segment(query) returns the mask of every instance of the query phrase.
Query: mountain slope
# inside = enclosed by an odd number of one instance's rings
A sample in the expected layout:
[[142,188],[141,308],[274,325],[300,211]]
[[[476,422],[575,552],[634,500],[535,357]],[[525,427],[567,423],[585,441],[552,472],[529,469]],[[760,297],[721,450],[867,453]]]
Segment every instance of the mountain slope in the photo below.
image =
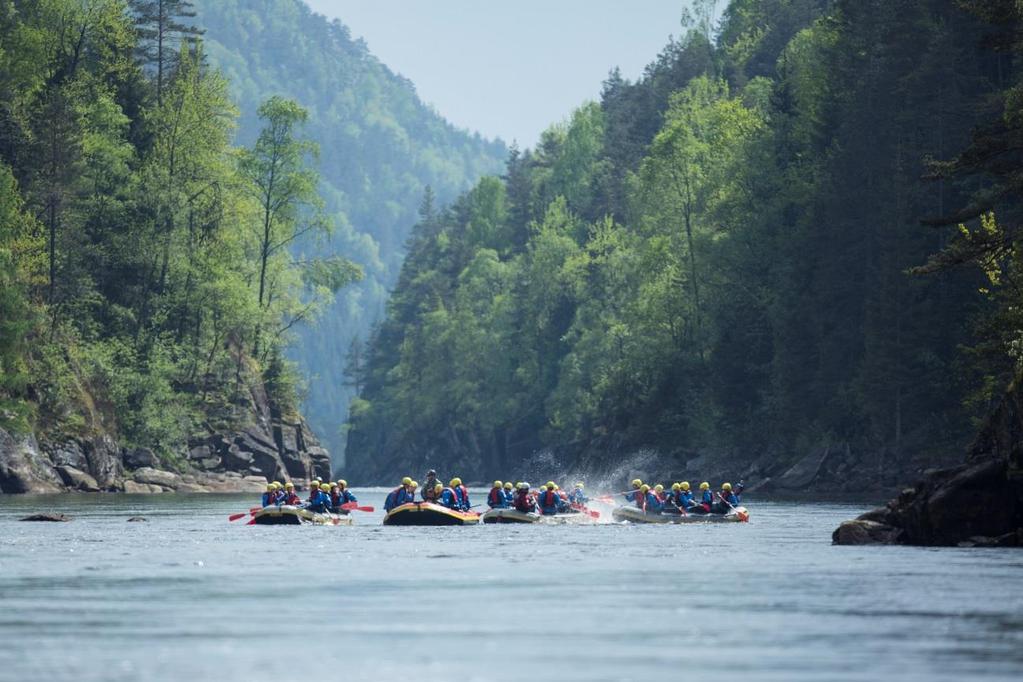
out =
[[371,324],[382,315],[384,301],[402,263],[403,247],[427,185],[433,189],[438,202],[446,203],[473,185],[481,176],[501,172],[506,154],[505,145],[455,128],[419,99],[411,82],[392,72],[374,57],[361,40],[353,40],[347,26],[314,13],[299,0],[199,0],[196,5],[211,63],[225,73],[241,112],[238,144],[249,144],[258,130],[256,111],[260,102],[274,93],[295,99],[310,111],[306,133],[321,146],[320,170],[328,211],[338,224],[331,249],[360,263],[366,270],[366,281],[342,293],[324,319],[314,328],[302,330],[293,354],[310,385],[304,409],[311,423],[337,457],[344,455],[339,426],[345,421],[351,391],[342,382],[345,359],[354,339],[364,338]]

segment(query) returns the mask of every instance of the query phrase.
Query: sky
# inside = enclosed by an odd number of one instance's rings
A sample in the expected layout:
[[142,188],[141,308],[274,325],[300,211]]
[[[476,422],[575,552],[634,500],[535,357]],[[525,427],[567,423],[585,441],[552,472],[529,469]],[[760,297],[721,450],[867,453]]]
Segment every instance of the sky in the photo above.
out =
[[544,129],[568,117],[583,102],[599,97],[601,84],[612,67],[619,66],[624,77],[635,80],[673,36],[681,34],[680,18],[687,0],[305,0],[315,11],[348,25],[354,38],[363,37],[372,53],[393,70],[414,82],[420,97],[456,126],[532,148]]

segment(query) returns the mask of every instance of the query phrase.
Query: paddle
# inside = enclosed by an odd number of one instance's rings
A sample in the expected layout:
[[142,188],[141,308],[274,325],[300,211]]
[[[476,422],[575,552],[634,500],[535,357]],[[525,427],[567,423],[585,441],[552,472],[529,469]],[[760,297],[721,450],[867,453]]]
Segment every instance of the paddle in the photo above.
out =
[[371,506],[359,506],[357,502],[349,502],[341,505],[340,509],[346,511],[352,511],[371,512],[375,511],[375,507]]
[[264,507],[252,507],[248,512],[244,512],[231,515],[227,519],[232,522],[244,517],[255,513]]
[[579,512],[584,513],[595,519],[600,517],[599,512],[591,510],[580,504],[571,504],[571,508]]

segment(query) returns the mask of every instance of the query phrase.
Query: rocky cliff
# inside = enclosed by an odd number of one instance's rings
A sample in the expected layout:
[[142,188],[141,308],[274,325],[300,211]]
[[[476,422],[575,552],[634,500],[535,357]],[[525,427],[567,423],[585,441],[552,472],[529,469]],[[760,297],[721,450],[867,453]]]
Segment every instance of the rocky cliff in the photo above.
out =
[[842,524],[833,534],[835,544],[902,544],[948,546],[1023,546],[1023,389],[1018,379],[1009,389],[979,432],[967,454],[966,462],[957,466],[927,471],[916,485],[906,489],[888,504]]
[[268,397],[263,382],[247,379],[232,404],[208,410],[206,424],[175,451],[161,455],[146,447],[127,447],[119,443],[116,434],[102,428],[94,428],[86,435],[70,435],[55,428],[36,433],[14,434],[0,428],[0,494],[35,493],[54,493],[63,491],[149,493],[174,492],[234,492],[262,490],[268,480],[305,480],[316,475],[328,480],[331,476],[331,459],[301,415],[280,410]]

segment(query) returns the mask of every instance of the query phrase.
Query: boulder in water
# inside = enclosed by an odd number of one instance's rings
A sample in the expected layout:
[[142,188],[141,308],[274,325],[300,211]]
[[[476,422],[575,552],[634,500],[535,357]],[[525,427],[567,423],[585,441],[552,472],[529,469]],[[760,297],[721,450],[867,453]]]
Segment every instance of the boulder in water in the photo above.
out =
[[36,522],[69,522],[73,518],[62,513],[38,513],[18,519],[21,521]]

